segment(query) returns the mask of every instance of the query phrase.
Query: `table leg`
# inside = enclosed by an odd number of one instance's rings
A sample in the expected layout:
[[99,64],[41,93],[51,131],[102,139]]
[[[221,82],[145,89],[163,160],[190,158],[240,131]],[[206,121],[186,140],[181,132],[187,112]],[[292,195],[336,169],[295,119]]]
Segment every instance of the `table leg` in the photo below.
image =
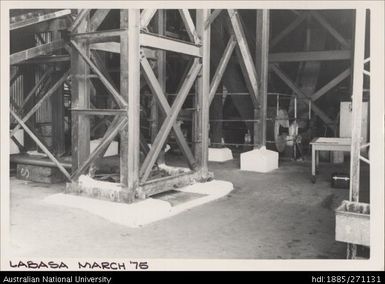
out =
[[318,174],[319,172],[319,152],[321,151],[315,151],[316,158],[315,167],[315,173]]
[[316,152],[315,147],[316,146],[312,145],[312,180],[311,178],[313,184],[314,183],[316,182]]

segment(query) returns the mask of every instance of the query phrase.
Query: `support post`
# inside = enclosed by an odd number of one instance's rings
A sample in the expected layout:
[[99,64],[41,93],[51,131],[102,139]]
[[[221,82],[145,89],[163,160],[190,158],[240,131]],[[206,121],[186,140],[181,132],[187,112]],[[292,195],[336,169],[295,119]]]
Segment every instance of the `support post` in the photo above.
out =
[[195,146],[195,154],[198,166],[200,169],[202,174],[202,178],[208,177],[208,146],[209,124],[209,104],[210,82],[210,29],[205,29],[204,26],[210,15],[210,10],[206,9],[200,9],[196,11],[196,29],[201,41],[201,58],[195,60],[201,60],[202,64],[202,68],[198,76],[196,87],[197,87],[197,107],[198,111],[194,132],[195,130],[195,139],[197,139]]
[[128,120],[127,127],[120,132],[120,181],[123,186],[123,189],[127,191],[130,201],[134,199],[136,190],[139,184],[139,177],[140,125],[140,55],[139,34],[140,14],[139,9],[123,9],[120,13],[120,22],[121,28],[127,29],[127,32],[121,36],[121,45],[120,58],[121,72],[120,77],[120,93],[127,102],[127,116]]
[[[354,50],[353,80],[352,101],[352,134],[351,151],[350,174],[350,189],[349,200],[355,202],[359,202],[360,162],[361,126],[362,110],[363,86],[363,73],[365,45],[365,18],[366,10],[361,8],[356,10],[355,25]],[[357,250],[356,244],[348,244],[347,251],[347,258],[351,259],[356,257]]]
[[[64,155],[65,151],[65,140],[64,117],[64,105],[63,86],[60,86],[51,98],[52,112],[52,143],[53,153],[60,157],[60,156]],[[61,31],[54,31],[52,34],[52,40],[57,40],[61,38]],[[59,70],[61,71],[60,65],[57,65]]]
[[[74,171],[84,163],[90,154],[90,123],[89,116],[74,111],[71,112],[72,130],[71,141],[72,139],[72,171]],[[90,91],[89,82],[87,77],[89,73],[89,69],[86,63],[75,49],[73,49],[71,55],[72,88],[71,95],[71,102],[72,108],[90,108]],[[89,31],[88,28],[89,20],[88,17],[79,24],[74,32],[80,33]],[[88,57],[90,52],[87,42],[85,41],[79,43],[79,47],[84,51]]]
[[[164,94],[166,94],[166,51],[158,49],[157,52],[157,69],[158,81],[161,87]],[[159,125],[160,125],[164,118],[159,111],[155,96],[152,97],[151,111],[152,124],[151,131],[151,142],[154,141],[159,129]],[[156,15],[156,27],[158,35],[165,35],[166,29],[166,10],[162,9],[159,9]],[[165,163],[165,153],[163,149],[162,149],[159,155],[158,160],[159,163]]]
[[269,10],[265,9],[263,10],[257,10],[256,21],[256,68],[259,85],[259,102],[260,108],[256,118],[259,122],[258,126],[254,135],[255,140],[254,145],[258,148],[265,146],[266,142],[266,124],[267,102],[268,76],[268,66],[269,44],[269,27],[270,23],[269,14]]

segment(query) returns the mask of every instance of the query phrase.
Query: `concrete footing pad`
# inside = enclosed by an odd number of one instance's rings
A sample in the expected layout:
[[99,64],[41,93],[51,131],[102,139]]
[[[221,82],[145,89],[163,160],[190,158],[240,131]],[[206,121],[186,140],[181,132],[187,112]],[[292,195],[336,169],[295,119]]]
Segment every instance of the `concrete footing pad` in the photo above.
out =
[[170,217],[197,206],[220,198],[230,193],[233,189],[233,184],[226,181],[214,180],[206,183],[198,183],[172,191],[183,193],[185,199],[186,195],[191,194],[192,198],[187,198],[187,202],[178,202],[173,207],[173,203],[166,200],[158,199],[154,196],[154,198],[149,198],[131,204],[127,204],[107,201],[69,194],[59,193],[45,198],[44,201],[50,204],[81,209],[101,217],[111,222],[133,228],[138,227],[163,219]]
[[223,162],[234,159],[233,158],[232,151],[228,148],[224,147],[226,148],[209,148],[208,151],[208,160],[214,162]]

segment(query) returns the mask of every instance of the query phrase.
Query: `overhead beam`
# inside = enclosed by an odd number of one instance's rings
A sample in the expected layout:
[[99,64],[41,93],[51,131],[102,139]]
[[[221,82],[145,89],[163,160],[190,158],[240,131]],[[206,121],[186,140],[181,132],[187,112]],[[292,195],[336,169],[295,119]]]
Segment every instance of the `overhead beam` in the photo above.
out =
[[283,30],[270,41],[270,49],[271,49],[276,46],[279,42],[293,31],[307,18],[308,13],[306,12],[302,12],[296,19]]
[[38,56],[16,64],[13,65],[15,66],[19,65],[32,64],[52,64],[56,63],[69,62],[70,60],[70,56],[68,55],[46,55],[48,56],[42,55],[44,56]]
[[312,11],[310,12],[313,18],[314,18],[340,43],[344,48],[348,49],[352,48],[351,47],[348,41],[332,26],[331,25],[318,11]]
[[94,43],[90,45],[90,49],[102,51],[107,52],[116,53],[120,53],[120,43],[118,42],[104,42],[100,43]]
[[71,39],[78,40],[87,40],[89,44],[94,43],[100,42],[119,41],[121,34],[125,32],[124,30],[120,29],[112,29],[114,30],[98,31],[92,31],[80,33],[72,33],[71,35]]
[[179,53],[190,55],[196,57],[201,57],[200,51],[199,47],[193,44],[172,39],[165,37],[152,34],[144,33],[140,33],[140,45],[143,46]]
[[61,10],[56,12],[50,13],[43,15],[31,18],[21,21],[15,22],[10,24],[10,29],[11,31],[22,28],[32,25],[58,18],[71,14],[71,10],[69,9],[64,9],[66,10]]
[[64,47],[64,42],[61,38],[60,40],[53,41],[49,43],[34,47],[10,55],[10,65],[13,65],[41,55],[45,55],[55,50],[60,49]]
[[350,60],[352,55],[350,50],[330,50],[326,51],[311,51],[295,52],[273,53],[269,53],[269,62],[272,63],[291,62],[314,61],[327,61],[346,60]]
[[351,72],[351,70],[352,69],[348,68],[342,72],[329,82],[320,89],[315,93],[311,96],[312,101],[315,101],[321,97],[329,91],[336,86],[345,79],[350,76]]

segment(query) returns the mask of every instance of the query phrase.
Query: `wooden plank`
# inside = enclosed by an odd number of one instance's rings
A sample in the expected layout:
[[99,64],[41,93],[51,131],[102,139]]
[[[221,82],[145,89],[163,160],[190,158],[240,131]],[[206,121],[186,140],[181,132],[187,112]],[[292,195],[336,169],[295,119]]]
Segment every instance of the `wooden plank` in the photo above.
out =
[[25,34],[27,33],[32,34],[48,32],[61,30],[62,31],[66,30],[70,27],[71,23],[66,17],[64,18],[60,18],[44,22],[42,22],[29,26],[26,27],[20,30],[16,30],[12,33],[16,35],[19,34]]
[[187,96],[201,68],[201,63],[195,62],[191,68],[188,76],[173,104],[171,108],[169,113],[165,119],[153,144],[140,169],[141,182],[145,182],[147,179],[162,147],[167,138],[170,131]]
[[313,61],[329,61],[346,60],[350,60],[351,56],[351,50],[329,50],[327,51],[309,51],[295,52],[273,53],[269,54],[269,62],[272,63],[290,62]]
[[70,56],[68,55],[50,55],[46,56],[40,56],[29,59],[13,65],[13,66],[29,64],[52,64],[65,62],[69,62],[70,60]]
[[254,144],[259,148],[266,145],[266,128],[267,106],[268,77],[269,51],[269,42],[270,20],[270,11],[266,9],[262,10],[257,10],[256,21],[256,71],[258,75],[258,81],[260,85],[259,96],[259,102],[260,108],[255,119],[259,119],[259,122],[254,133]]
[[321,97],[329,91],[336,86],[345,79],[350,76],[351,72],[351,70],[352,69],[348,68],[342,72],[336,76],[336,77],[326,84],[315,93],[311,96],[311,100],[314,101],[315,101]]
[[127,111],[124,109],[94,109],[76,108],[72,108],[71,111],[83,114],[84,115],[100,115],[115,116],[118,114],[124,113]]
[[346,49],[350,49],[351,47],[348,41],[333,27],[327,21],[318,11],[312,11],[310,12],[312,16],[312,17],[316,19],[338,42],[340,42],[342,46]]
[[41,55],[45,55],[51,52],[64,47],[64,41],[62,40],[57,40],[49,43],[34,47],[10,55],[10,65],[13,65],[21,62]]
[[350,201],[359,202],[359,192],[360,170],[360,163],[359,158],[360,154],[361,134],[362,104],[363,92],[362,93],[363,85],[363,78],[362,69],[364,65],[365,37],[365,21],[366,9],[356,9],[355,26],[354,49],[353,81],[352,110],[352,136],[351,151],[350,174],[350,188],[349,199]]
[[[149,86],[157,101],[164,116],[171,112],[171,108],[169,105],[166,97],[164,94],[163,89],[159,83],[147,59],[144,54],[142,50],[141,57],[141,64],[143,72],[143,75],[148,83]],[[190,168],[193,169],[196,167],[196,162],[194,156],[191,151],[184,137],[180,127],[175,121],[172,127],[175,134],[177,142],[183,154],[186,158]]]
[[[271,67],[272,69],[278,76],[280,78],[286,83],[289,88],[299,96],[308,100],[308,102],[312,98],[306,94],[299,89],[294,83],[279,67],[272,63]],[[315,114],[318,115],[325,124],[327,126],[333,131],[334,131],[333,125],[334,125],[333,121],[320,109],[313,103],[312,102],[311,107]]]
[[72,180],[76,181],[82,173],[83,175],[87,169],[96,158],[100,156],[100,155],[107,146],[112,142],[115,137],[123,127],[125,127],[127,123],[127,119],[126,117],[122,117],[118,116],[120,117],[115,117],[114,121],[113,121],[103,137],[100,142],[93,151],[81,165],[72,173],[71,178]]
[[197,79],[196,89],[197,99],[196,125],[194,127],[194,131],[196,132],[195,137],[199,137],[194,144],[194,152],[201,175],[203,178],[208,177],[208,157],[209,135],[209,110],[210,102],[209,104],[210,82],[210,29],[204,29],[204,24],[207,20],[210,14],[210,10],[206,9],[198,9],[196,12],[196,22],[197,32],[202,42],[201,52],[202,56],[201,60],[202,66]]
[[126,102],[125,101],[119,93],[104,75],[90,59],[75,41],[71,40],[70,42],[74,48],[88,65],[92,70],[98,76],[100,80],[105,86],[115,99],[115,100],[121,109],[127,106]]
[[146,29],[151,20],[157,11],[157,9],[144,9],[141,14],[140,17],[140,29]]
[[88,16],[91,9],[81,9],[78,14],[75,20],[72,25],[68,30],[71,32],[75,31],[86,17]]
[[220,61],[212,79],[210,86],[209,100],[209,104],[211,103],[213,99],[219,85],[222,79],[223,75],[226,70],[227,65],[231,57],[235,47],[237,43],[236,42],[235,37],[236,36],[232,35],[229,40],[227,45],[224,51]]
[[56,12],[50,13],[43,15],[31,18],[13,23],[10,24],[10,31],[11,31],[22,28],[32,25],[40,23],[46,21],[48,21],[72,14],[70,9],[64,9],[66,10],[61,10]]
[[238,11],[230,9],[228,9],[228,13],[231,21],[232,26],[238,45],[238,50],[237,54],[239,58],[242,71],[249,91],[253,102],[255,107],[258,108],[258,86],[257,75],[253,60],[249,49]]
[[279,42],[293,31],[307,18],[307,12],[302,12],[296,19],[283,30],[270,41],[270,49],[271,49],[276,46]]
[[94,43],[90,45],[90,48],[94,50],[97,50],[107,52],[116,53],[120,53],[120,43],[118,42],[104,42],[102,43]]
[[[31,109],[24,117],[21,121],[25,122],[37,111],[44,101],[52,95],[67,79],[70,73],[71,72],[68,69],[62,76],[44,95]],[[16,135],[15,134],[20,127],[20,125],[18,125],[11,131],[10,136]]]
[[179,14],[180,12],[181,17],[186,28],[186,30],[191,41],[195,43],[196,44],[200,44],[200,39],[196,31],[195,26],[191,17],[190,13],[188,9],[179,9]]
[[195,45],[190,43],[169,38],[157,35],[145,33],[140,33],[140,45],[143,46],[174,52],[179,53],[190,55],[196,57],[201,57],[200,51],[199,47]]
[[126,32],[122,29],[111,29],[113,30],[99,31],[94,31],[79,33],[72,33],[71,35],[71,39],[76,40],[87,40],[89,44],[94,43],[101,42],[118,41],[122,33]]
[[207,29],[214,21],[219,15],[222,11],[224,9],[216,9],[214,10],[213,10],[209,17],[206,21],[204,25],[204,28]]
[[109,14],[110,10],[111,9],[97,9],[92,16],[90,20],[90,30],[92,31],[96,31],[105,19],[108,14]]
[[24,122],[24,121],[17,116],[14,111],[10,109],[10,113],[21,126],[28,135],[29,135],[48,157],[51,161],[55,163],[55,164],[59,169],[67,178],[68,180],[72,180],[68,172],[67,171],[61,164],[50,152],[34,134]]
[[175,188],[180,188],[198,182],[204,182],[213,175],[209,173],[209,177],[203,178],[202,179],[201,172],[190,172],[181,174],[174,176],[170,176],[154,180],[148,181],[145,183],[140,184],[140,188],[138,190],[138,195],[143,199],[159,193],[164,192],[171,190],[175,190]]

